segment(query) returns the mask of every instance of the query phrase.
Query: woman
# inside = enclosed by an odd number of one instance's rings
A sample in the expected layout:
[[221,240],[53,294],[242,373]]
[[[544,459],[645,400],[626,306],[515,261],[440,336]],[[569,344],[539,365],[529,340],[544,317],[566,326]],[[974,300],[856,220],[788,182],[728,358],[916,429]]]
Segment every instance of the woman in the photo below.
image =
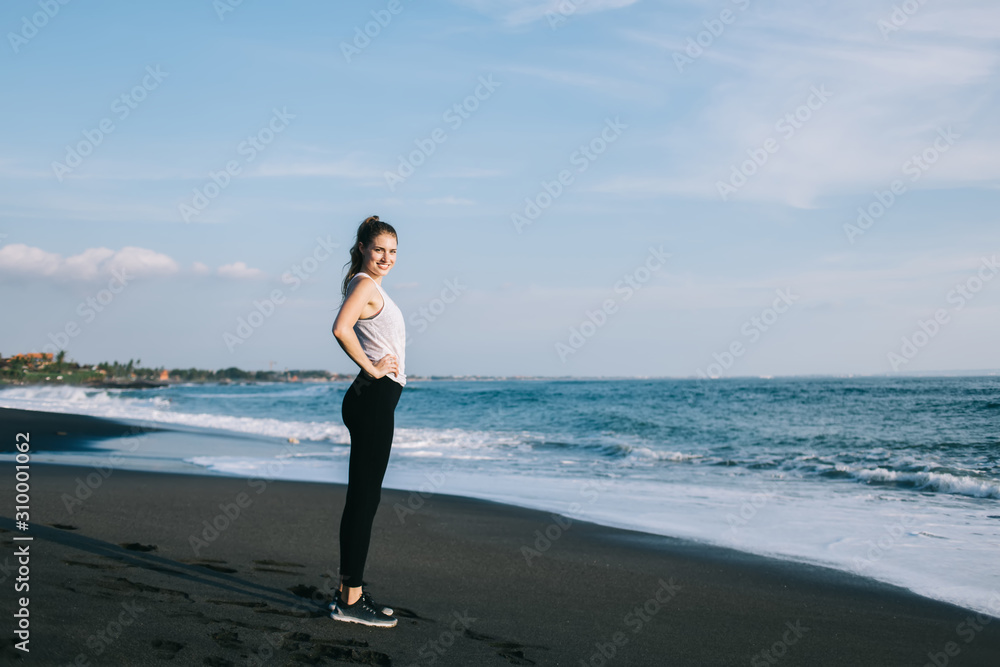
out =
[[342,406],[343,420],[350,433],[351,447],[347,496],[340,527],[341,579],[338,593],[330,606],[332,619],[391,628],[397,624],[391,609],[376,604],[362,587],[362,577],[369,547],[373,520],[380,500],[381,488],[390,453],[394,427],[394,411],[406,380],[404,369],[405,327],[402,313],[381,287],[381,282],[395,264],[398,237],[392,226],[372,215],[360,224],[351,254],[350,266],[343,284],[344,300],[333,326],[333,333],[340,345],[361,370],[345,395]]

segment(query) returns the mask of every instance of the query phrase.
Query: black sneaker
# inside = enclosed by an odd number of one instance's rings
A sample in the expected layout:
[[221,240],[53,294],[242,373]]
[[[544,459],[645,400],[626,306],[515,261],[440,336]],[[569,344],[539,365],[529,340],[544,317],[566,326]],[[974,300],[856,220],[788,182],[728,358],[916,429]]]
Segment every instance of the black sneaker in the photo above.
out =
[[[390,607],[381,605],[375,602],[367,591],[363,590],[362,596],[367,602],[373,608],[388,616],[393,616],[394,610]],[[339,590],[335,592],[334,601],[327,607],[332,611],[334,610],[339,600]]]
[[384,606],[379,604],[374,601],[368,592],[363,590],[362,597],[367,600],[368,604],[375,609],[380,609],[382,613],[388,616],[392,616],[394,610],[390,607]]
[[369,626],[384,627],[393,627],[397,624],[398,620],[379,611],[371,605],[370,598],[363,595],[352,605],[347,605],[338,595],[333,604],[330,615],[332,619],[347,622],[357,623]]

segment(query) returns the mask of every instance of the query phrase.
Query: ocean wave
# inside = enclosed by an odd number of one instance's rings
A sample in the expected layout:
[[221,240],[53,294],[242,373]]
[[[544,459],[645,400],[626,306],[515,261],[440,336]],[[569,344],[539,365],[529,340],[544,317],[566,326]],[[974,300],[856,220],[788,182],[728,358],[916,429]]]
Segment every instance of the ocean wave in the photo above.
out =
[[674,451],[657,450],[647,447],[632,447],[627,455],[634,459],[656,461],[663,461],[683,463],[703,460],[704,456],[700,454],[687,453]]
[[281,438],[296,438],[300,440],[327,440],[338,443],[348,442],[347,429],[341,423],[288,421],[271,418],[243,417],[206,413],[190,413],[174,411],[170,400],[160,396],[142,397],[122,396],[120,389],[90,389],[68,386],[55,387],[17,387],[0,390],[0,407],[97,416],[106,418],[229,431],[247,434]]
[[[341,446],[350,442],[349,432],[340,421],[318,421],[312,422],[261,417],[243,417],[223,414],[182,412],[175,410],[170,399],[154,395],[144,397],[124,396],[121,389],[93,389],[68,386],[18,387],[0,389],[0,407],[88,415],[108,418],[233,432],[252,435],[304,441],[327,441]],[[467,457],[469,450],[494,449],[507,456],[522,456],[533,449],[533,443],[544,442],[539,435],[526,432],[503,432],[454,428],[396,427],[393,448],[406,456]]]
[[76,413],[82,410],[84,414],[91,414],[97,416],[118,416],[102,414],[106,412],[118,412],[129,407],[147,406],[161,408],[171,405],[169,399],[154,395],[147,398],[121,397],[122,389],[95,389],[64,385],[58,386],[33,386],[0,388],[0,407],[47,411]]
[[969,476],[959,476],[948,473],[939,473],[924,471],[911,472],[890,470],[883,468],[844,470],[858,480],[868,483],[895,484],[911,487],[920,491],[929,491],[980,498],[1000,499],[1000,481],[983,479]]

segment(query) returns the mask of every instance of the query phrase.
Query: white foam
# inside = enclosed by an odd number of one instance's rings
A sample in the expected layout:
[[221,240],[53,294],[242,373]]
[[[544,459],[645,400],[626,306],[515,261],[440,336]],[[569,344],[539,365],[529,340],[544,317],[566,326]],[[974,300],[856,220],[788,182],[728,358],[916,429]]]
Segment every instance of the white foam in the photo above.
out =
[[917,489],[980,498],[1000,499],[1000,482],[967,476],[958,476],[948,473],[892,471],[884,468],[864,469],[851,469],[845,465],[844,470],[849,472],[859,480],[867,482],[883,482],[906,483],[914,485]]
[[662,451],[654,450],[648,447],[631,447],[627,458],[635,460],[663,461],[676,462],[688,462],[702,460],[704,456],[699,454],[671,451]]
[[[340,420],[311,422],[255,417],[243,417],[206,413],[189,413],[174,410],[170,400],[156,395],[140,398],[122,396],[119,389],[87,389],[73,386],[33,387],[0,388],[0,407],[75,414],[222,430],[286,439],[292,437],[300,440],[327,441],[342,444],[349,443],[349,433]],[[410,451],[414,456],[431,455],[470,449],[515,447],[521,445],[527,434],[509,434],[452,428],[397,428],[394,437],[394,448]],[[297,391],[315,394],[326,387],[308,387]],[[205,394],[205,397],[218,398],[218,394]],[[283,398],[290,394],[275,394]]]
[[[602,524],[723,545],[754,553],[821,564],[910,588],[922,594],[995,615],[990,596],[1000,588],[995,556],[1000,546],[1000,522],[992,501],[1000,497],[1000,482],[967,475],[919,471],[924,463],[882,449],[849,460],[866,461],[859,465],[835,464],[852,453],[797,457],[787,460],[810,465],[761,473],[738,466],[714,466],[715,458],[694,453],[658,449],[636,442],[621,445],[624,456],[607,457],[560,448],[536,448],[528,444],[552,439],[541,434],[448,428],[396,428],[386,487],[470,496],[556,512]],[[134,466],[158,470],[183,456],[186,463],[213,474],[323,482],[346,482],[349,434],[339,421],[309,422],[177,412],[167,399],[152,392],[124,397],[119,390],[97,390],[74,387],[17,387],[0,390],[0,406],[77,413],[300,439],[300,446],[259,441],[208,456],[198,450],[142,451],[146,458]],[[816,477],[816,473],[836,469],[849,477],[841,482]],[[304,387],[305,392],[329,391],[329,387]],[[763,452],[749,463],[766,461],[770,455]],[[86,453],[74,452],[73,461],[87,460]],[[101,457],[118,441],[105,442]],[[130,466],[139,459],[124,451]],[[892,483],[904,483],[918,488],[900,488]]]
[[[908,588],[923,595],[994,615],[998,614],[992,592],[1000,592],[1000,573],[993,565],[1000,542],[1000,522],[987,518],[981,508],[959,497],[937,496],[934,503],[913,503],[912,492],[891,489],[875,495],[866,487],[854,485],[821,485],[803,480],[777,481],[762,485],[747,477],[720,477],[707,481],[668,483],[624,477],[580,479],[531,473],[477,472],[445,458],[437,463],[415,461],[390,466],[384,484],[388,488],[468,496],[552,512],[599,524],[688,539],[769,556],[827,566]],[[346,483],[347,455],[334,460],[304,462],[226,457],[200,457],[188,460],[216,473]],[[530,546],[536,536],[525,534],[525,545]]]

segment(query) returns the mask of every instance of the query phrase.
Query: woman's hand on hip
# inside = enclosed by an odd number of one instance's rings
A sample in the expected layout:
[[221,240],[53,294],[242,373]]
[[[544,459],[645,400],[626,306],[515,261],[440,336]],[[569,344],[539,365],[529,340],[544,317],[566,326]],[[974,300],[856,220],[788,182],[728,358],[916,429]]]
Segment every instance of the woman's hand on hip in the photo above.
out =
[[398,360],[394,354],[387,354],[377,361],[374,365],[376,373],[372,375],[377,379],[382,377],[389,373],[399,374],[398,364]]

